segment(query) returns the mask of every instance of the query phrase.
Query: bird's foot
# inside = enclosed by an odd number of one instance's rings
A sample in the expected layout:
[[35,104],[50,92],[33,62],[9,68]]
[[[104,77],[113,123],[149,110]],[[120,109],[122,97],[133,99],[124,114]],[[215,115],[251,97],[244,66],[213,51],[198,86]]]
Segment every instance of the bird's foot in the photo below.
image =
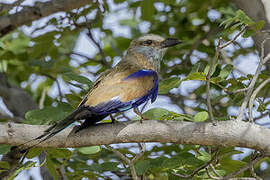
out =
[[141,124],[143,121],[144,120],[148,120],[150,119],[146,117],[142,114],[139,116],[141,117],[140,122]]
[[134,107],[134,112],[139,116],[141,117],[140,122],[141,124],[143,120],[150,120],[142,114],[137,107],[135,109]]
[[111,119],[111,122],[112,124],[118,121],[110,114],[111,115],[109,115]]

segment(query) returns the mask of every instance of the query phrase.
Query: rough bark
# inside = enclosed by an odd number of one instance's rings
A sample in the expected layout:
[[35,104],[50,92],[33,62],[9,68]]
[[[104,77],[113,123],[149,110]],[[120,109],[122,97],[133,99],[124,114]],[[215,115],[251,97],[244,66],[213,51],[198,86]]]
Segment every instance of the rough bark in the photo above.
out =
[[[70,127],[48,140],[38,145],[38,147],[76,147],[97,145],[132,142],[160,142],[164,143],[168,142],[182,144],[194,144],[220,146],[233,146],[244,147],[263,151],[270,156],[270,129],[255,124],[232,120],[230,121],[219,121],[216,126],[211,123],[199,123],[180,121],[167,121],[147,120],[142,123],[134,121],[99,125],[90,127],[75,134],[73,133],[77,127],[74,128]],[[40,135],[49,126],[39,125],[33,125],[10,123],[0,124],[0,144],[19,145]]]
[[[1,16],[0,19],[0,37],[23,25],[30,23],[35,20],[37,20],[43,17],[45,17],[54,13],[62,11],[69,11],[73,9],[81,7],[88,4],[92,2],[88,0],[53,0],[51,1],[42,3],[38,2],[34,4],[36,5],[32,7],[24,7],[23,10],[17,13],[5,16]],[[4,6],[3,4],[0,5]]]

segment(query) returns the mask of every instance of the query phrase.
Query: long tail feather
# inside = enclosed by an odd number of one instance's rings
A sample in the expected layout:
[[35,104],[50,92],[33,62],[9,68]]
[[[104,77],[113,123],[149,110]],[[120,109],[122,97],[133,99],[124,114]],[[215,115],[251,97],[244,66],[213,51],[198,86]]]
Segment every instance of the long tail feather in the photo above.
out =
[[26,145],[34,141],[39,141],[34,144],[22,150],[21,151],[21,152],[25,152],[43,142],[52,137],[69,126],[71,124],[77,120],[79,119],[77,118],[81,116],[79,114],[85,109],[81,108],[79,108],[73,112],[64,119],[57,123],[49,127],[49,128],[45,130],[43,134],[37,137],[22,144],[16,147],[18,148]]

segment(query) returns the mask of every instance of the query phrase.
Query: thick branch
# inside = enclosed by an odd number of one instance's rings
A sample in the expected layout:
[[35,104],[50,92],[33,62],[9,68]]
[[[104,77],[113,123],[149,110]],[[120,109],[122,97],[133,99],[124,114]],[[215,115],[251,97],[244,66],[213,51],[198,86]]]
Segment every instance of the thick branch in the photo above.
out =
[[[197,144],[204,145],[227,146],[235,146],[251,148],[259,151],[263,151],[269,155],[270,153],[270,129],[253,124],[240,121],[219,121],[214,127],[212,123],[199,123],[180,121],[167,121],[147,120],[142,123],[134,121],[110,124],[97,125],[81,131],[74,135],[71,127],[65,130],[47,141],[38,145],[41,147],[76,147],[96,145],[120,143],[133,142],[169,142],[183,144]],[[20,124],[12,123],[0,124],[0,144],[19,145],[27,141],[40,135],[48,126]]]
[[6,34],[20,26],[23,25],[30,23],[33,21],[60,11],[69,11],[73,9],[81,7],[90,3],[92,1],[86,0],[50,0],[52,1],[41,3],[36,3],[35,6],[31,7],[24,7],[23,10],[17,13],[5,16],[0,17],[0,37]]

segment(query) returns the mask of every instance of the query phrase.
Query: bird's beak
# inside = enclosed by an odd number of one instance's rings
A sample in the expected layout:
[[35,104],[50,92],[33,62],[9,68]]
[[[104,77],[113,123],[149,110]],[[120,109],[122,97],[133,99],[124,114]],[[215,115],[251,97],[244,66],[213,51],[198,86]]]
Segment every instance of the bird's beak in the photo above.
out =
[[164,40],[161,44],[162,48],[165,48],[174,46],[178,44],[182,43],[182,41],[174,38],[168,38]]

